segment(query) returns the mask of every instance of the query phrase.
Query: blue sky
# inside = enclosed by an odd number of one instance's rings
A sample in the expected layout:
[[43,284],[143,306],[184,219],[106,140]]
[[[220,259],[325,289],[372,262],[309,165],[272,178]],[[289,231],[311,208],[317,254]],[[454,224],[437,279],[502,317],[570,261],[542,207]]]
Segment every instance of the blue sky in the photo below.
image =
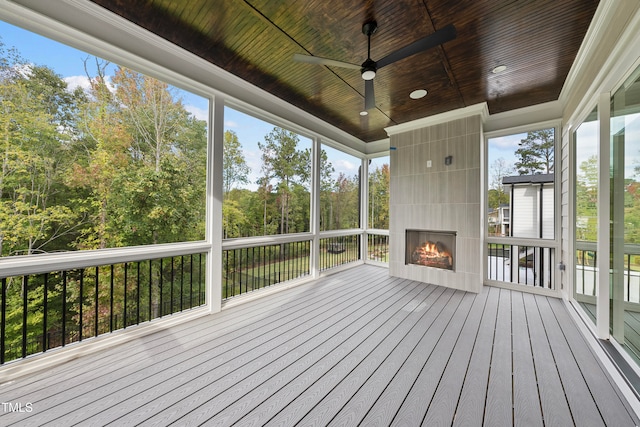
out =
[[[37,65],[45,65],[51,68],[67,82],[71,89],[77,86],[88,87],[88,82],[84,68],[84,60],[90,58],[88,63],[92,65],[89,72],[95,74],[95,64],[94,57],[81,51],[4,22],[0,21],[0,39],[6,48],[15,47],[24,59]],[[259,177],[261,165],[260,153],[257,146],[257,141],[263,141],[264,137],[273,129],[274,125],[251,117],[230,108],[225,108],[225,130],[233,130],[237,135],[243,147],[246,161],[252,171],[248,180],[253,183],[247,187],[254,189],[258,187],[254,183]],[[186,109],[199,119],[208,121],[208,103],[207,99],[183,90],[177,89]],[[328,150],[332,152],[330,158],[336,171],[336,177],[340,171],[350,176],[356,174],[359,160],[335,150]],[[114,63],[107,68],[107,75],[112,75],[116,67]],[[301,137],[305,147],[308,139]]]

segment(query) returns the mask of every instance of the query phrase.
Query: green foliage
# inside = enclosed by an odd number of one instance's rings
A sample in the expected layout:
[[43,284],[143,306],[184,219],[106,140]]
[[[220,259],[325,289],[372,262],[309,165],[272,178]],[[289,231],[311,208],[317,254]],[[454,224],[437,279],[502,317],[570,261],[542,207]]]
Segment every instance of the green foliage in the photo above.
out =
[[515,163],[515,167],[520,175],[531,175],[537,173],[545,173],[543,174],[553,173],[554,167],[554,129],[543,130],[528,132],[526,138],[521,140],[518,148],[515,153],[519,160]]
[[368,209],[369,221],[368,227],[378,229],[389,229],[389,219],[390,173],[389,164],[383,164],[382,166],[373,170],[369,170],[369,205]]
[[245,160],[242,152],[241,145],[235,132],[228,130],[224,132],[223,179],[223,191],[226,196],[236,184],[248,184],[248,176],[250,169]]

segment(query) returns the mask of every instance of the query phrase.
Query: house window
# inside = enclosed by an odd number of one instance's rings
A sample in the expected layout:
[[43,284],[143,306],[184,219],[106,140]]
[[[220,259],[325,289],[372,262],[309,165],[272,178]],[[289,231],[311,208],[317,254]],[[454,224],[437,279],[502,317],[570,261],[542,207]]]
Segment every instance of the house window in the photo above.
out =
[[0,180],[0,256],[7,256],[205,240],[206,162],[209,100],[132,69],[98,58],[0,21],[1,42],[0,47],[0,138],[3,152]]

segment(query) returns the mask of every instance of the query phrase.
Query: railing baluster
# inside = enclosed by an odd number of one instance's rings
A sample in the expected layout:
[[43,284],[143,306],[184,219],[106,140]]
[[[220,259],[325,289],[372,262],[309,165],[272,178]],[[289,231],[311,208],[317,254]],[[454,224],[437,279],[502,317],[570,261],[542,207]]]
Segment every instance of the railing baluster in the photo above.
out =
[[193,254],[190,254],[190,259],[189,264],[190,274],[189,272],[190,277],[189,282],[189,308],[193,308]]
[[78,341],[82,341],[83,337],[83,303],[84,281],[84,268],[79,270],[80,275],[79,292],[79,334]]
[[62,272],[63,283],[62,302],[62,333],[62,346],[64,347],[66,343],[66,316],[67,312],[66,308],[67,290],[67,272],[66,270]]
[[159,283],[159,317],[161,318],[163,315],[164,310],[163,301],[163,287],[164,277],[163,258],[160,258],[160,262]]
[[173,313],[174,305],[174,298],[175,276],[175,257],[171,257],[171,275],[170,296],[170,303],[169,314]]
[[[45,273],[43,276],[43,318],[42,341],[42,348],[44,353],[48,349],[47,336],[48,311],[48,283],[49,273]],[[3,324],[4,324],[4,319],[2,320]],[[4,339],[4,332],[2,335]]]
[[94,305],[94,335],[96,338],[99,334],[99,266],[95,266],[95,282]]
[[112,332],[114,329],[114,266],[112,263],[110,266],[110,331],[108,332]]
[[627,285],[626,283],[627,291],[627,297],[626,301],[630,301],[630,288],[631,268],[631,254],[627,254]]
[[153,260],[149,260],[149,276],[148,297],[148,321],[152,320],[153,316],[152,310],[153,294],[153,281],[152,268]]
[[2,277],[1,284],[2,288],[0,292],[1,293],[0,302],[1,306],[0,321],[0,364],[4,364],[5,360],[6,340],[6,319],[7,297],[6,293],[7,289],[7,279]]
[[28,276],[24,274],[23,279],[22,287],[23,303],[23,311],[22,322],[23,320],[22,329],[22,358],[26,357],[27,353],[26,351],[27,341],[28,319],[27,320],[28,310]]
[[128,264],[126,261],[124,264],[124,270],[123,299],[123,318],[124,326],[125,330],[128,325],[128,312],[127,308],[128,300],[127,296],[128,292],[128,288],[127,284],[128,280]]
[[141,271],[141,263],[142,262],[138,261],[136,271],[137,275],[136,282],[136,324],[140,324],[140,293]]

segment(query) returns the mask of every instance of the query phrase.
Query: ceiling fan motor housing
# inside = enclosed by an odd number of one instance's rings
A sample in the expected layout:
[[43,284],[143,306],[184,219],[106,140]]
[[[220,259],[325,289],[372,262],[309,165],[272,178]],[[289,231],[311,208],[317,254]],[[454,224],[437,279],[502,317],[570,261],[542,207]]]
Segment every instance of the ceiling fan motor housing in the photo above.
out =
[[368,56],[366,60],[362,63],[361,75],[364,80],[371,80],[375,77],[377,69],[377,63],[371,59],[370,55],[371,37],[377,30],[377,21],[370,21],[363,24],[362,28],[362,32],[368,37]]

